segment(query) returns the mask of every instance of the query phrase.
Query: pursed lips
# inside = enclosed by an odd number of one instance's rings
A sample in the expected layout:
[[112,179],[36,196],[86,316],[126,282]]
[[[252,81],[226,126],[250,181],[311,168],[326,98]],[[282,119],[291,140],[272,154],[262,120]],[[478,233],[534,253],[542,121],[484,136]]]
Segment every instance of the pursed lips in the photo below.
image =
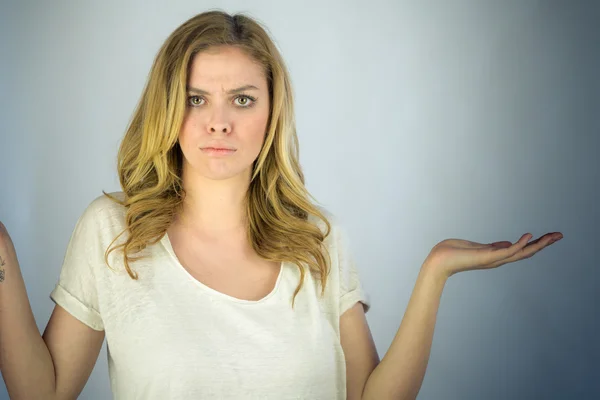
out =
[[217,144],[213,144],[215,145],[211,145],[204,147],[202,147],[201,150],[223,150],[223,151],[227,150],[231,151],[235,151],[236,149],[233,148],[225,145]]

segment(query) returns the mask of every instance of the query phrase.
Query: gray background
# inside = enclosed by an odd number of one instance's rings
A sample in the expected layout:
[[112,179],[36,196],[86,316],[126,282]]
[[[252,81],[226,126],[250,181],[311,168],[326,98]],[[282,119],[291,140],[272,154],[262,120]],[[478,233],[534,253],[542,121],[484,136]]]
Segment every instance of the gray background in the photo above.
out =
[[[600,397],[598,321],[599,195],[600,5],[592,1],[297,1],[239,1],[6,2],[0,7],[0,217],[13,237],[38,327],[42,333],[54,306],[48,297],[58,278],[68,239],[81,212],[102,191],[120,190],[115,170],[118,145],[138,99],[155,54],[166,37],[187,18],[210,8],[248,12],[267,26],[289,66],[295,91],[302,162],[309,190],[347,227],[363,283],[373,301],[368,318],[381,358],[385,354],[399,326],[421,264],[435,243],[451,237],[481,242],[516,239],[528,231],[536,236],[560,230],[565,239],[529,259],[488,271],[473,271],[452,276],[445,289],[438,317],[430,361],[419,399],[588,399]],[[81,399],[110,399],[105,344]],[[8,398],[2,382],[0,398]]]

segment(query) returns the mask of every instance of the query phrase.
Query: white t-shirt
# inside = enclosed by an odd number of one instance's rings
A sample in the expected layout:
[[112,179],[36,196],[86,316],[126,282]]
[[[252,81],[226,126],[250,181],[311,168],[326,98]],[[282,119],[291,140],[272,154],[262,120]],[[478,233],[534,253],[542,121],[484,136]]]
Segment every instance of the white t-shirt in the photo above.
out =
[[[120,250],[109,254],[110,270],[104,261],[104,253],[111,242],[124,228],[125,208],[102,195],[91,202],[78,220],[68,245],[58,284],[50,295],[50,299],[94,330],[105,330],[111,389],[115,400],[190,399],[327,399],[346,399],[346,368],[339,333],[339,316],[359,301],[369,309],[370,300],[360,283],[358,274],[346,249],[345,233],[336,224],[332,215],[322,208],[332,225],[332,233],[325,239],[333,261],[325,295],[321,298],[319,281],[306,270],[304,285],[295,300],[295,309],[291,309],[291,299],[299,281],[299,270],[294,264],[283,262],[274,290],[260,301],[241,300],[214,290],[196,280],[180,265],[166,235],[157,243],[148,245],[142,253],[150,257],[131,263],[131,268],[138,273],[138,280],[133,280],[126,272]],[[126,241],[126,232],[115,243]],[[122,199],[123,192],[110,193]],[[322,222],[311,216],[322,228]]]

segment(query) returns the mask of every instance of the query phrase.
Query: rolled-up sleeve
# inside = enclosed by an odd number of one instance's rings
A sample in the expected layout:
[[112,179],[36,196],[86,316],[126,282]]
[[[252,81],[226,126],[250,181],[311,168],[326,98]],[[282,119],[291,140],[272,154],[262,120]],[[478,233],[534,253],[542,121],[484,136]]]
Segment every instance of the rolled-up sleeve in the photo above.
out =
[[76,318],[93,329],[98,331],[105,330],[98,303],[97,284],[94,273],[94,263],[90,262],[90,256],[99,254],[99,237],[93,208],[89,206],[79,218],[69,240],[62,266],[59,280],[50,295],[52,301],[63,308]]

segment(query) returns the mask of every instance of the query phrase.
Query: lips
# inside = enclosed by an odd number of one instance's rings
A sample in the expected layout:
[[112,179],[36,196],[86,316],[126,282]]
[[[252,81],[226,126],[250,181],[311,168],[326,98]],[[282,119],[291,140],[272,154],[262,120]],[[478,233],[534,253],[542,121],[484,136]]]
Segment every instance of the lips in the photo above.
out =
[[207,148],[202,148],[201,151],[205,154],[211,156],[216,156],[218,157],[231,155],[235,153],[237,151],[234,149],[225,148],[209,147],[205,147]]
[[224,150],[235,151],[236,149],[225,144],[215,143],[214,143],[201,148],[201,150]]

